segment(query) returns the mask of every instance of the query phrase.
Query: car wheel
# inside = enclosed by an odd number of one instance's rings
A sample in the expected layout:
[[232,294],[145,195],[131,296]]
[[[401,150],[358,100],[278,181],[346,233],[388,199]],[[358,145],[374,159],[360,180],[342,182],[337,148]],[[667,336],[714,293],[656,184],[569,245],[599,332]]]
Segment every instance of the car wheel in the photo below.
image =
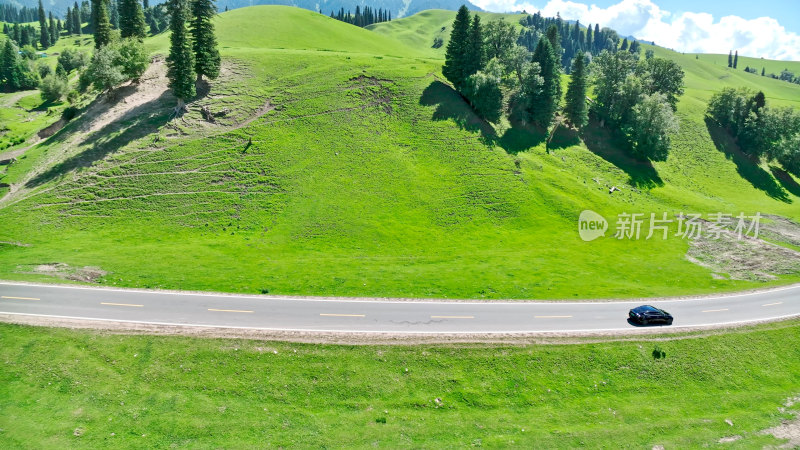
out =
[[671,319],[666,322],[667,325],[671,325],[673,324],[673,320]]
[[642,325],[646,325],[648,324],[648,320],[643,318],[640,320],[640,324]]

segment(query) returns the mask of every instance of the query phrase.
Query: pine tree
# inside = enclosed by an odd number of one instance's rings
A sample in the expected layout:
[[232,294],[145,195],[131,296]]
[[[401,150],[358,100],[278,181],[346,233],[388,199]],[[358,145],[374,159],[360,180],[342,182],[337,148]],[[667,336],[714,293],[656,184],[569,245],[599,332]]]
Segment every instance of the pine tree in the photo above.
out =
[[728,61],[728,67],[733,67],[733,60],[732,51],[729,52]]
[[466,6],[462,5],[459,9],[453,23],[450,38],[445,55],[445,63],[442,69],[443,75],[459,90],[462,88],[467,77],[465,73],[465,69],[467,65],[468,53],[467,44],[469,40],[470,32],[470,13]]
[[149,8],[149,0],[143,0],[143,9],[145,9],[145,10]]
[[40,27],[40,44],[43,50],[51,46],[50,35],[43,6],[41,0],[39,0],[38,9],[38,16]]
[[574,59],[572,67],[571,76],[566,95],[566,104],[564,110],[565,115],[570,123],[577,128],[582,128],[588,121],[588,115],[586,102],[587,82],[587,77],[585,59],[584,54],[579,52]]
[[110,1],[110,8],[109,19],[112,29],[119,29],[119,15],[118,2],[114,0]]
[[167,75],[169,79],[169,85],[178,101],[175,111],[179,113],[186,110],[185,101],[195,97],[195,85],[194,60],[187,25],[190,15],[189,6],[187,0],[170,0],[169,6],[170,14],[170,51],[167,59],[168,69]]
[[82,22],[81,11],[76,1],[73,8],[73,15],[72,19],[73,21],[72,25],[73,29],[73,33],[77,35],[82,35]]
[[49,16],[49,27],[50,41],[53,45],[57,42],[58,38],[57,28],[55,20],[51,12],[50,11]]
[[544,127],[548,127],[552,121],[555,114],[560,96],[560,63],[557,58],[548,39],[540,39],[532,58],[532,62],[538,63],[543,81],[541,89],[531,94],[528,100],[528,105],[527,109],[532,119],[540,125]]
[[192,19],[189,27],[193,38],[193,49],[195,61],[195,70],[197,78],[197,82],[201,81],[203,76],[214,80],[219,75],[220,67],[220,56],[217,44],[214,27],[212,20],[216,12],[216,7],[213,0],[192,0]]
[[765,76],[765,69],[766,68],[762,67],[761,76]]
[[624,39],[621,46],[620,50],[623,51],[629,50],[628,49],[628,42],[627,38],[624,38]]
[[735,53],[735,54],[733,62],[733,68],[736,69],[738,65],[738,49]]
[[107,0],[92,0],[94,19],[94,25],[93,23],[95,48],[99,49],[104,46],[109,44],[111,40],[111,25],[109,20]]
[[553,52],[560,64],[562,55],[561,39],[560,34],[556,25],[551,25],[546,32],[546,36],[550,43]]
[[65,22],[67,35],[71,35],[72,33],[72,11],[71,7],[67,7],[66,15],[65,18]]
[[475,74],[483,67],[484,59],[484,50],[482,30],[479,16],[476,13],[473,18],[469,33],[466,56],[466,65],[464,71],[464,75],[465,79],[471,75]]
[[599,24],[595,24],[594,35],[593,34],[594,48],[594,53],[597,54],[602,50],[602,45],[604,44],[600,30]]
[[6,39],[0,59],[0,81],[7,91],[15,90],[19,88],[19,81],[17,75],[18,56],[17,51],[9,39]]
[[588,51],[592,51],[593,47],[593,43],[592,28],[591,24],[587,27],[586,38],[585,49]]
[[119,20],[120,34],[122,38],[133,37],[142,40],[147,36],[144,13],[138,0],[120,0],[120,15]]

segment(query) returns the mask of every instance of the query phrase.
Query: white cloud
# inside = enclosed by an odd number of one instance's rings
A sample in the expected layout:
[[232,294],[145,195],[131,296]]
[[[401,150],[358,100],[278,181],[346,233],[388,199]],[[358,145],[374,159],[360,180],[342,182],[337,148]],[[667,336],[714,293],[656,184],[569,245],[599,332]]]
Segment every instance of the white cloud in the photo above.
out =
[[775,18],[763,17],[750,20],[731,15],[715,19],[711,14],[690,12],[675,14],[663,10],[651,0],[622,0],[618,3],[605,8],[567,0],[550,0],[541,8],[526,0],[471,0],[485,10],[502,12],[525,10],[530,13],[540,10],[544,16],[555,16],[557,12],[565,19],[580,20],[582,24],[596,23],[613,28],[623,35],[631,35],[644,40],[653,41],[658,45],[684,52],[727,53],[731,50],[738,50],[740,55],[785,60],[800,60],[800,35],[786,30]]

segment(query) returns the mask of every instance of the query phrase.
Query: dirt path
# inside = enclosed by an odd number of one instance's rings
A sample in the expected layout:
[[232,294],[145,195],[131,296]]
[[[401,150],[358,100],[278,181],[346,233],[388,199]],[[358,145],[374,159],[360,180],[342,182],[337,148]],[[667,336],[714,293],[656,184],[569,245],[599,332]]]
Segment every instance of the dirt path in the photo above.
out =
[[[156,57],[137,85],[129,82],[117,88],[111,93],[101,94],[93,101],[79,119],[77,128],[57,147],[48,152],[47,156],[37,163],[35,167],[16,183],[12,184],[7,195],[0,199],[0,206],[15,203],[27,197],[31,189],[25,185],[52,167],[59,162],[83,152],[85,146],[96,138],[96,133],[109,133],[122,127],[122,123],[135,118],[140,118],[164,108],[174,100],[168,89],[167,68],[163,58]],[[42,141],[38,140],[27,147],[14,151],[16,156]]]
[[26,91],[22,91],[16,92],[0,98],[0,107],[13,107],[20,99],[32,94],[39,92],[36,90],[28,90]]

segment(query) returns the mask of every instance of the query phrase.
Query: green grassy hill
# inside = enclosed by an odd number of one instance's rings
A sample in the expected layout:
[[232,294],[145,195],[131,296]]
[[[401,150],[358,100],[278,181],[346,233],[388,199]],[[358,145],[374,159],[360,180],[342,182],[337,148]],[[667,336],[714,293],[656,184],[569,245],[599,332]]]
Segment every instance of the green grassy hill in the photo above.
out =
[[[371,25],[365,28],[378,34],[396,39],[403,43],[431,56],[442,58],[448,42],[452,23],[456,15],[456,11],[440,10],[426,10],[412,16]],[[518,25],[523,14],[509,14],[482,12],[474,12],[480,16],[483,23],[494,20],[504,20]],[[434,37],[442,37],[443,45],[433,49]]]
[[[615,218],[622,212],[653,213],[712,212],[774,214],[800,221],[800,189],[795,178],[745,159],[703,122],[704,102],[722,86],[747,85],[764,90],[770,103],[800,106],[800,86],[755,76],[661,49],[655,51],[681,62],[687,73],[687,92],[678,105],[681,125],[668,160],[651,164],[629,159],[598,126],[589,127],[582,139],[562,129],[546,154],[542,132],[505,123],[493,128],[477,119],[466,104],[441,78],[441,57],[419,43],[431,41],[451,13],[427,12],[368,31],[301,9],[264,5],[221,14],[216,21],[225,64],[222,76],[183,119],[169,120],[173,102],[155,68],[142,89],[154,84],[146,103],[128,87],[121,88],[114,101],[98,101],[56,134],[28,150],[0,179],[16,189],[0,201],[0,241],[26,244],[0,244],[0,279],[53,280],[39,265],[58,262],[69,266],[59,274],[74,279],[83,267],[98,267],[107,274],[94,281],[109,285],[291,294],[439,297],[530,298],[640,297],[712,292],[796,281],[800,278],[792,269],[770,282],[730,280],[728,268],[707,268],[687,260],[688,242],[682,239],[629,241],[612,239]],[[577,218],[584,208],[599,212],[611,221],[608,237],[587,243],[577,236]],[[98,123],[92,112],[128,105],[137,105],[110,123]],[[223,114],[215,125],[200,118],[199,104]],[[159,35],[146,43],[156,53],[166,51],[167,35]]]
[[[782,70],[788,70],[796,74],[800,74],[800,61],[788,61],[770,60],[762,58],[755,58],[739,55],[737,69],[744,72],[744,68],[748,66],[757,69],[759,77],[763,67],[767,74],[773,73],[779,75]],[[697,57],[697,59],[727,68],[728,54],[688,54],[686,56]]]

